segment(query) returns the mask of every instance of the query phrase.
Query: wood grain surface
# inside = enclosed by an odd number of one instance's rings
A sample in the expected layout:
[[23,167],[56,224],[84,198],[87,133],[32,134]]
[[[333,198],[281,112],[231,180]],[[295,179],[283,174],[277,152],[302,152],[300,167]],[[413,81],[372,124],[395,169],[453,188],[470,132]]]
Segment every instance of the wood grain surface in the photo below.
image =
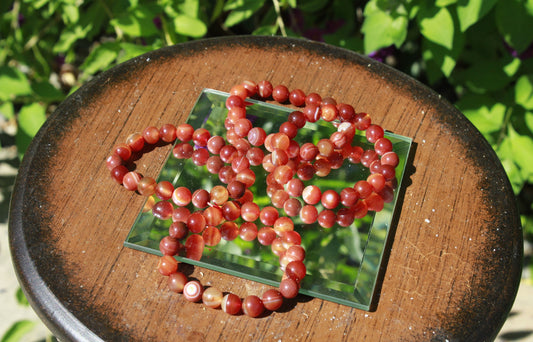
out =
[[[125,63],[96,77],[62,103],[37,135],[26,155],[15,186],[10,215],[10,242],[17,275],[34,309],[60,340],[195,341],[481,341],[494,339],[508,314],[519,286],[522,257],[522,232],[512,190],[500,163],[490,146],[460,112],[427,87],[389,67],[346,50],[315,42],[275,37],[232,37],[197,41],[155,51]],[[414,151],[389,244],[374,309],[368,312],[301,295],[278,311],[256,320],[243,315],[233,316],[195,304],[167,290],[166,279],[157,272],[158,257],[123,247],[124,241],[145,199],[117,185],[110,179],[105,160],[113,146],[124,141],[129,134],[153,125],[184,122],[203,87],[225,91],[246,79],[263,80],[333,97],[371,115],[374,121],[390,131],[412,138]],[[268,286],[197,267],[190,274],[203,282],[240,295],[262,293]],[[138,170],[147,175],[157,175],[170,149],[170,145],[145,154],[137,163]]]

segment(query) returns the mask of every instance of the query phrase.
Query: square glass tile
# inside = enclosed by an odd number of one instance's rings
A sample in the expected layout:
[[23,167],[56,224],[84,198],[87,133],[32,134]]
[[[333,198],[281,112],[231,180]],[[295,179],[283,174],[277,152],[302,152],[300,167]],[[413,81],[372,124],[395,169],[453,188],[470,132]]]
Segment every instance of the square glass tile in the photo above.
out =
[[[386,136],[393,144],[393,149],[399,155],[400,163],[396,170],[398,185],[392,202],[386,203],[384,209],[378,213],[370,212],[365,218],[356,220],[351,226],[344,228],[337,225],[329,229],[324,229],[317,224],[305,225],[295,218],[295,230],[301,234],[302,244],[306,251],[305,263],[307,268],[307,274],[301,285],[300,293],[369,311],[373,297],[384,251],[395,209],[398,191],[401,187],[406,163],[412,142],[409,138],[386,132]],[[175,256],[180,261],[278,287],[282,274],[279,265],[279,259],[271,251],[270,246],[263,246],[255,240],[250,242],[238,238],[232,241],[223,240],[215,247],[206,246],[201,260],[197,261],[180,256]],[[224,120],[227,114],[225,102],[229,94],[206,88],[199,97],[187,120],[195,128],[204,127],[214,135],[225,136]],[[196,166],[189,160],[179,160],[170,155],[157,180],[169,180],[175,187],[185,186],[193,191],[200,188],[208,190],[221,183],[216,175],[210,174],[204,166]],[[160,256],[159,245],[161,238],[167,235],[170,222],[157,219],[149,212],[145,213],[141,210],[125,242],[125,246]],[[341,168],[332,171],[327,177],[314,179],[305,183],[318,185],[322,191],[332,189],[339,192],[346,187],[351,187],[359,180],[366,179],[370,172],[359,164],[352,164],[346,160]],[[255,126],[262,126],[267,133],[276,132],[292,109],[255,100],[247,100],[253,104],[247,107],[247,116]],[[300,130],[296,139],[299,143],[310,142],[316,143],[322,138],[330,136],[335,129],[331,124],[321,121],[308,124]],[[251,166],[256,175],[256,182],[250,189],[254,195],[254,201],[261,207],[271,205],[266,192],[266,173],[261,166]],[[372,148],[363,136],[354,137],[364,149]],[[262,227],[261,221],[257,220],[258,229]],[[280,209],[280,216],[285,215]]]

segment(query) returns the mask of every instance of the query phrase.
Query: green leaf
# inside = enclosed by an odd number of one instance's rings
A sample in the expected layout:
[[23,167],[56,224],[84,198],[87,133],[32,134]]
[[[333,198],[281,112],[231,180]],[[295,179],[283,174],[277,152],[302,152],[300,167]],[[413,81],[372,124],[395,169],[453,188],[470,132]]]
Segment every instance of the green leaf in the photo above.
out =
[[35,9],[40,9],[50,1],[51,0],[24,0],[24,2],[29,3],[31,3],[31,6]]
[[364,14],[364,21],[361,30],[364,34],[364,49],[367,54],[388,46],[393,45],[398,47],[402,45],[407,36],[408,18],[407,13],[403,7],[394,8],[394,12],[386,12],[379,7],[376,1],[369,1],[365,7]]
[[503,159],[500,155],[500,159],[503,167],[512,186],[514,194],[518,195],[523,187],[525,181],[521,174],[520,170],[516,164],[514,163],[512,159],[504,158]]
[[533,110],[533,74],[525,75],[520,77],[517,81],[515,85],[515,102],[520,105],[526,109]]
[[347,49],[358,52],[362,52],[364,49],[364,42],[360,37],[356,36],[348,36],[341,34],[337,34],[335,33],[330,35],[324,35],[324,41],[329,44],[335,45]]
[[531,15],[533,12],[533,1],[531,0],[527,0],[525,4],[527,10]]
[[510,127],[508,139],[510,139],[514,162],[520,167],[520,171],[523,178],[528,179],[533,173],[533,158],[531,158],[531,151],[533,151],[533,138],[523,135],[518,134],[515,130]]
[[15,296],[18,304],[24,306],[29,306],[29,303],[21,288],[19,287],[16,292]]
[[16,144],[20,155],[22,156],[32,140],[46,119],[45,108],[41,105],[37,103],[31,103],[33,104],[26,105],[22,107],[18,115],[18,129],[15,138]]
[[493,7],[496,4],[497,0],[460,0],[457,5],[457,13],[460,26],[460,30],[463,32],[467,30],[469,27],[477,22],[489,12]]
[[45,107],[38,103],[31,103],[33,104],[26,105],[22,107],[18,115],[19,132],[21,130],[27,134],[32,137],[36,134],[46,119],[45,111]]
[[182,0],[182,1],[178,6],[179,12],[193,18],[199,18],[200,12],[200,1],[198,0]]
[[[515,194],[519,193],[523,187],[525,181],[516,162],[515,163],[511,140],[507,136],[495,149],[495,150],[510,181]],[[512,126],[508,129],[512,130]]]
[[142,6],[142,5],[131,9],[130,11],[126,11],[118,17],[111,20],[110,23],[118,28],[127,35],[131,37],[147,37],[160,34],[158,30],[153,22],[154,14],[152,10],[149,6]]
[[503,66],[503,70],[507,76],[511,77],[515,75],[519,70],[521,65],[522,65],[521,60],[518,58],[513,58],[510,62]]
[[1,342],[17,342],[21,341],[23,336],[33,329],[36,323],[32,321],[28,320],[22,320],[16,322],[6,331],[2,337]]
[[448,6],[457,2],[459,0],[436,0],[435,5],[439,7],[444,7]]
[[14,107],[12,102],[4,102],[0,104],[0,117],[2,117],[7,120],[12,119],[14,116]]
[[224,23],[226,27],[231,27],[240,23],[248,19],[263,6],[265,0],[231,0],[224,6],[224,10],[230,11]]
[[123,43],[119,45],[122,49],[122,53],[119,58],[117,62],[121,63],[128,60],[158,48],[158,46],[148,46],[129,43]]
[[503,123],[506,111],[506,105],[496,101],[486,95],[481,95],[470,93],[468,93],[460,99],[456,104],[458,108],[491,143],[489,135],[491,133],[500,131]]
[[87,26],[83,27],[76,25],[61,32],[58,43],[53,46],[53,52],[58,54],[68,52],[76,41],[85,38],[87,34],[91,29],[91,26]]
[[[504,68],[507,62],[504,58],[499,60],[481,60],[474,64],[457,76],[464,84],[469,86],[473,91],[480,92],[494,91],[502,89],[510,83],[513,79],[505,72]],[[510,59],[512,57],[506,56]]]
[[25,74],[20,71],[20,70],[6,66],[0,66],[0,100],[6,101],[14,98],[18,96],[31,95],[31,88],[28,80]]
[[443,46],[430,41],[424,38],[422,41],[422,55],[426,65],[426,73],[431,84],[435,82],[443,76],[449,77],[455,68],[457,61],[463,50],[465,40],[465,36],[458,31],[460,30],[454,30],[455,34],[454,39],[454,47],[450,50]]
[[112,63],[117,57],[120,50],[119,44],[115,42],[107,42],[97,46],[97,47],[92,50],[83,63],[79,68],[86,73],[92,75],[99,71],[106,70]]
[[519,53],[521,53],[531,45],[533,41],[533,13],[531,12],[531,8],[525,6],[524,2],[519,0],[508,0],[504,1],[499,1],[496,7],[496,21],[499,32],[507,43]]
[[526,112],[524,117],[524,121],[525,121],[527,127],[532,134],[533,132],[533,112]]
[[275,25],[264,25],[266,26],[261,26],[256,28],[252,33],[254,35],[275,35],[278,29],[279,28]]
[[219,17],[223,14],[224,2],[224,0],[216,0],[214,4],[213,3],[213,8],[209,19],[209,23],[211,23],[216,22]]
[[207,32],[207,27],[205,23],[199,19],[187,16],[188,15],[178,15],[174,20],[175,27],[177,32],[182,35],[187,36],[198,38],[203,37]]
[[321,10],[327,5],[328,5],[328,1],[320,0],[298,0],[297,3],[297,8],[302,11],[304,12],[311,13],[317,12]]
[[91,2],[88,8],[83,8],[83,14],[80,18],[79,23],[82,26],[89,26],[90,30],[87,32],[86,39],[92,41],[96,41],[95,37],[98,37],[106,28],[113,29],[109,24],[109,18],[105,15],[103,15],[105,3],[101,2]]
[[49,102],[55,102],[63,100],[65,96],[62,91],[54,86],[48,82],[45,81],[32,84],[32,88],[35,94],[42,100]]
[[73,4],[63,4],[62,8],[61,9],[63,21],[68,25],[77,23],[79,20],[79,7]]
[[440,45],[434,43],[425,39],[422,42],[423,51],[422,56],[426,62],[426,72],[428,75],[429,80],[431,84],[435,82],[443,75],[449,77],[451,73],[455,67],[456,63],[456,58],[452,55],[452,51],[449,50]]
[[454,26],[454,22],[452,16],[447,8],[429,7],[422,7],[419,12],[417,17],[420,30],[423,36],[429,40],[450,50],[453,50]]

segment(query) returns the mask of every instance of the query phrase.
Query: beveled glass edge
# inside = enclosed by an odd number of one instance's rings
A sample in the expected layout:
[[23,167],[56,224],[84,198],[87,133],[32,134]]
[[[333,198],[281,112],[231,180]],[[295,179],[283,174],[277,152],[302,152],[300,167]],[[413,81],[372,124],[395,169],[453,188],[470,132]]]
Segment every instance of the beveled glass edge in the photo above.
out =
[[[371,288],[364,302],[364,309],[369,311],[378,283],[378,279],[382,265],[385,250],[393,224],[400,210],[397,204],[402,188],[406,174],[407,164],[410,159],[412,143],[412,139],[404,136],[385,131],[386,137],[392,137],[401,140],[405,143],[406,152],[400,160],[399,169],[403,170],[398,178],[398,185],[394,192],[394,206],[392,210],[390,221],[384,222],[379,222],[383,215],[376,214],[373,221],[371,231],[367,240],[367,245],[365,248],[363,262],[362,261],[360,272],[364,272],[365,268],[371,268],[373,263],[377,266],[374,270],[374,275],[370,284],[363,284],[360,286],[359,281],[365,278],[358,277],[355,286],[355,292],[362,288]],[[368,250],[379,251],[372,256],[367,253]],[[367,248],[371,244],[376,244],[375,248]],[[356,292],[356,296],[362,294]]]

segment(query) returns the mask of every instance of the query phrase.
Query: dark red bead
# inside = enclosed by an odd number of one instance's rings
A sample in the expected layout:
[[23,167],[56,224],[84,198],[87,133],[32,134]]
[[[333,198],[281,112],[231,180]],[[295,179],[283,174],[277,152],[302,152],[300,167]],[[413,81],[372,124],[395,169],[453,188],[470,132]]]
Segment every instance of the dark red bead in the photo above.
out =
[[257,87],[258,85],[258,92],[259,96],[266,100],[268,98],[272,95],[273,87],[271,83],[268,81],[265,80],[258,82]]
[[162,220],[166,220],[171,218],[172,217],[173,209],[172,204],[166,201],[160,201],[155,204],[152,209],[152,212],[155,217]]
[[305,99],[305,104],[308,105],[313,105],[320,106],[322,102],[322,99],[320,95],[316,93],[311,93],[307,95]]
[[299,286],[295,279],[289,278],[287,278],[281,281],[279,290],[283,297],[288,299],[293,298],[297,296],[299,291]]
[[221,303],[221,307],[223,311],[231,315],[235,315],[239,313],[241,310],[242,306],[242,302],[240,298],[234,294],[229,294],[225,295]]
[[158,265],[158,269],[161,274],[167,276],[168,276],[176,272],[178,267],[178,263],[176,259],[175,260],[173,256],[165,255],[164,256],[160,258]]
[[265,292],[262,296],[262,300],[264,307],[268,310],[273,311],[277,310],[282,306],[283,302],[283,297],[279,291],[274,289],[270,289]]
[[299,111],[294,111],[290,113],[288,117],[288,122],[289,122],[295,125],[298,129],[304,127],[306,123],[306,118],[303,112]]
[[187,142],[191,140],[194,132],[194,129],[192,125],[184,123],[185,124],[181,124],[176,127],[176,136],[179,140],[183,142]]
[[106,159],[106,165],[108,169],[109,170],[111,171],[116,167],[123,164],[122,163],[123,161],[121,157],[120,158],[117,154],[113,154]]
[[159,131],[156,127],[152,126],[148,126],[142,133],[142,137],[143,136],[146,143],[151,144],[155,144],[159,141],[160,137]]
[[287,87],[283,85],[279,85],[275,87],[274,87],[272,92],[272,96],[274,100],[281,104],[287,102],[289,98],[289,91]]
[[164,255],[168,255],[172,256],[176,255],[181,247],[181,245],[177,239],[170,236],[167,236],[162,239],[161,239],[159,247],[162,254]]
[[232,95],[228,97],[225,104],[228,109],[231,109],[235,107],[243,107],[245,106],[245,102],[241,97],[234,95]]
[[355,112],[354,107],[348,104],[341,103],[337,105],[338,110],[341,121],[353,122],[355,118]]
[[296,89],[292,91],[291,91],[289,95],[289,102],[295,106],[299,107],[304,105],[306,97],[304,92],[300,89]]
[[134,152],[138,152],[142,150],[144,146],[145,142],[145,141],[141,133],[135,133],[133,134],[132,134],[127,138],[126,143]]
[[205,245],[202,235],[192,234],[187,239],[185,243],[186,253],[186,257],[193,260],[200,260],[202,256]]
[[193,233],[201,233],[204,229],[206,226],[206,220],[202,213],[198,212],[195,212],[190,215],[187,221],[187,226],[189,230]]
[[132,152],[131,147],[126,144],[119,144],[114,148],[113,153],[119,156],[123,161],[127,161],[131,158],[132,154]]
[[292,261],[285,267],[285,272],[287,276],[293,279],[298,283],[300,283],[306,275],[306,267],[302,261]]
[[176,138],[176,128],[174,125],[170,124],[165,124],[160,128],[159,133],[160,137],[162,141],[167,142],[173,142]]
[[244,313],[245,314],[250,317],[254,318],[260,316],[264,311],[265,307],[261,299],[258,297],[254,295],[250,295],[245,298],[242,302],[242,309]]
[[111,170],[111,176],[118,184],[122,184],[123,182],[123,180],[124,176],[130,171],[123,165],[118,165]]
[[311,104],[305,107],[302,111],[307,121],[313,123],[317,121],[321,118],[321,110],[320,106]]

